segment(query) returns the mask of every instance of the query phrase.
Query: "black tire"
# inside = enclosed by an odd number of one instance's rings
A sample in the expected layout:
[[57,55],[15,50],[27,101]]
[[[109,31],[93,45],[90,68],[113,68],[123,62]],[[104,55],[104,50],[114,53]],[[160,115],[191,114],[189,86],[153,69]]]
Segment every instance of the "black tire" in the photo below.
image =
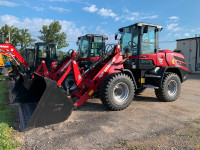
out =
[[[122,110],[128,107],[131,104],[133,97],[134,99],[135,87],[132,80],[129,76],[125,74],[120,73],[118,74],[113,74],[106,77],[101,84],[99,92],[99,96],[101,100],[105,107],[111,110],[117,111]],[[121,86],[121,90],[120,88],[116,88],[116,85]],[[123,92],[125,93],[126,90],[129,93],[125,94],[123,94]],[[122,97],[120,96],[124,96],[124,98],[120,99]],[[117,98],[118,95],[120,98]],[[123,101],[119,101],[119,99],[121,100]],[[117,93],[117,97],[116,94],[114,93]],[[115,89],[115,92],[114,91]]]
[[[170,102],[174,101],[179,97],[181,89],[181,83],[180,79],[178,75],[174,73],[166,73],[164,78],[163,80],[162,87],[158,89],[155,89],[155,94],[159,100],[166,102]],[[176,85],[176,90],[173,90],[172,86],[173,84]]]
[[[62,84],[61,84],[64,90],[70,93],[76,88],[76,84],[75,84],[73,72],[70,72],[63,81]],[[63,74],[61,76],[60,74],[59,80],[61,78]]]
[[146,88],[143,88],[135,90],[135,95],[138,95],[144,92]]

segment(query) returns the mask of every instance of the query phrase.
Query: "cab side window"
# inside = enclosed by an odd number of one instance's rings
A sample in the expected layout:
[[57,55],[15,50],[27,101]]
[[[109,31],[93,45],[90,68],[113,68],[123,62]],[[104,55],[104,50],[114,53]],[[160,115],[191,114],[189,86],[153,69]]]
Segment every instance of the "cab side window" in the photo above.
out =
[[149,26],[148,31],[147,33],[143,33],[142,37],[141,46],[141,54],[150,54],[154,53],[155,47],[155,27],[150,27]]

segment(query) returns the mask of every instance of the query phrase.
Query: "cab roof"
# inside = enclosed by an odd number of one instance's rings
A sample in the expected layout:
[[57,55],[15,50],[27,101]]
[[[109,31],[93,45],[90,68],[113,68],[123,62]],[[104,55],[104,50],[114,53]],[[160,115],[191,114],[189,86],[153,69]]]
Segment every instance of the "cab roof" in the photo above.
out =
[[108,40],[108,36],[104,35],[96,34],[86,34],[86,35],[78,37],[79,40],[81,37],[86,37],[84,36],[89,37],[102,37],[106,40]]
[[162,26],[154,24],[146,23],[136,23],[125,27],[119,28],[119,32],[122,32],[123,30],[123,28],[125,28],[133,26],[150,26],[155,27],[159,29],[162,29]]

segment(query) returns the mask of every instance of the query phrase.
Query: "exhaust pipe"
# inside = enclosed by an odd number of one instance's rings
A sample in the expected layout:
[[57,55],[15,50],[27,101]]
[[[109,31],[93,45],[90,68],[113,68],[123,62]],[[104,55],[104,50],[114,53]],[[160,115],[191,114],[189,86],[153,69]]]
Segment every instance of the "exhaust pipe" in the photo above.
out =
[[57,83],[49,78],[43,77],[37,74],[34,74],[34,79],[30,80],[27,81],[26,85],[22,86],[20,91],[19,94],[21,97],[17,96],[19,97],[14,101],[19,103],[20,127],[22,131],[24,130],[28,130],[33,128],[40,127],[53,124],[62,122],[66,120],[71,115],[73,107],[73,103],[70,99],[69,100],[65,94],[63,89],[57,87]]

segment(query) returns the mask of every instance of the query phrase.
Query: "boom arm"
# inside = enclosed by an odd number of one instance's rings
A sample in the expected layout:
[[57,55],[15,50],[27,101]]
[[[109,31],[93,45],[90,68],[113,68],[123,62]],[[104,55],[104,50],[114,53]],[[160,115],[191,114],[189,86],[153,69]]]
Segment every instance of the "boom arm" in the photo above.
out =
[[16,49],[16,48],[9,43],[5,42],[6,43],[0,44],[0,51],[2,51],[11,56],[14,55],[16,59],[17,58],[26,68],[29,68],[29,66],[22,56],[20,54]]

